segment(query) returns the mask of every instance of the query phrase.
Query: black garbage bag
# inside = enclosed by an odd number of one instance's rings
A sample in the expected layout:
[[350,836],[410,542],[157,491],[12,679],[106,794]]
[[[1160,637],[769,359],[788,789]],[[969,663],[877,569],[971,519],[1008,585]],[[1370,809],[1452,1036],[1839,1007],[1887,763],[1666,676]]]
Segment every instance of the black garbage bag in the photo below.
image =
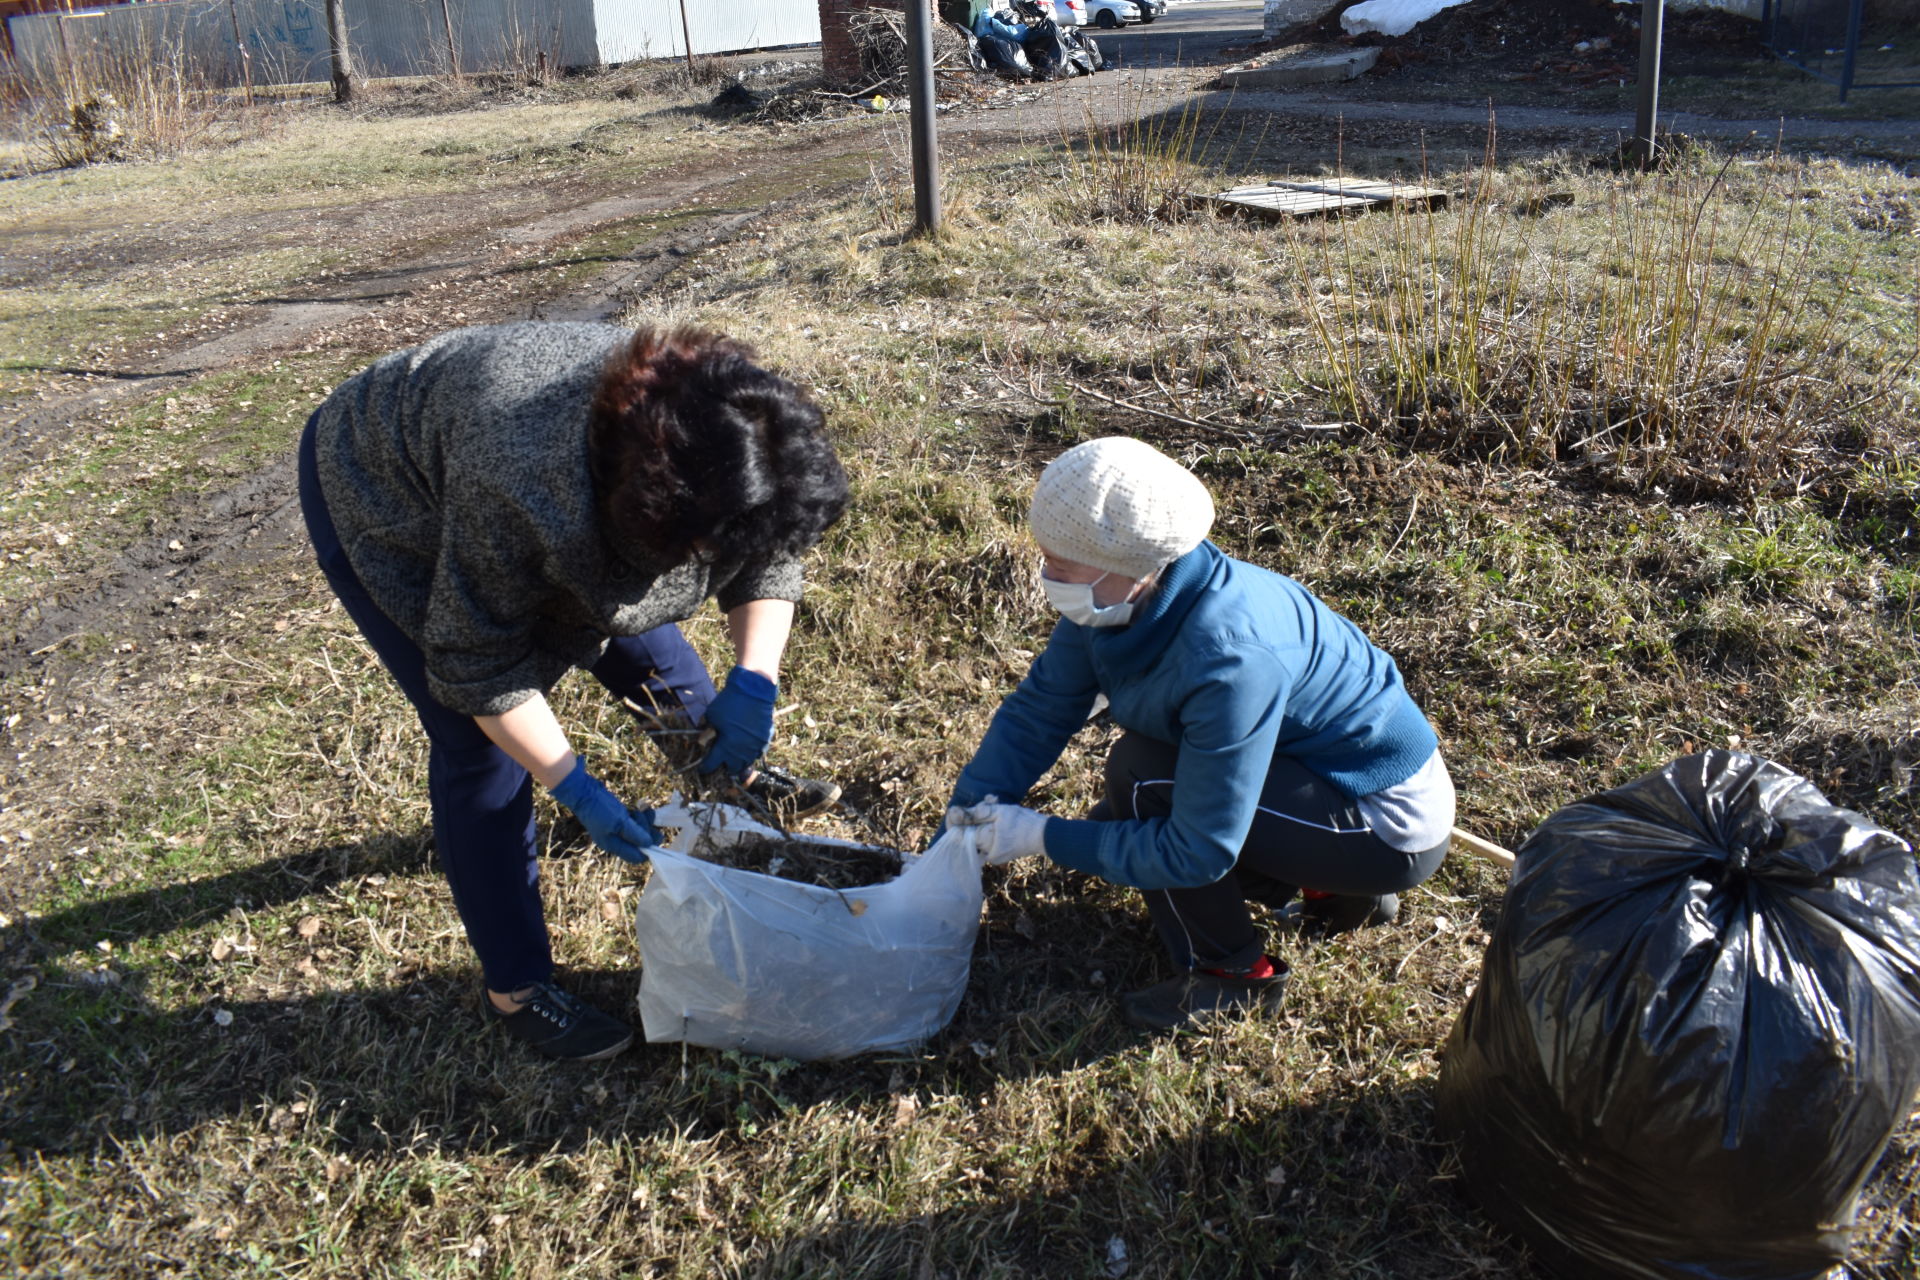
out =
[[1081,73],[1072,60],[1072,52],[1063,37],[1061,30],[1051,18],[1044,18],[1036,22],[1029,23],[1023,47],[1037,79],[1046,80],[1066,79]]
[[1105,69],[1107,65],[1095,39],[1074,28],[1062,28],[1062,38],[1072,51],[1072,57],[1076,67],[1086,75]]
[[1033,75],[1042,81],[1067,81],[1076,75],[1092,75],[1096,68],[1081,46],[1070,27],[1061,27],[1048,16],[1035,23],[1027,23],[1027,61],[1033,62]]
[[1447,1041],[1436,1100],[1441,1129],[1458,1141],[1467,1186],[1493,1218],[1525,1239],[1564,1276],[1768,1280],[1821,1276],[1845,1257],[1860,1189],[1920,1085],[1920,881],[1909,846],[1772,761],[1716,750],[1683,758],[1632,783],[1558,810],[1522,845],[1478,985]]
[[1030,80],[1035,73],[1020,44],[993,36],[973,36],[970,48],[971,59],[976,69],[992,71],[1000,75]]

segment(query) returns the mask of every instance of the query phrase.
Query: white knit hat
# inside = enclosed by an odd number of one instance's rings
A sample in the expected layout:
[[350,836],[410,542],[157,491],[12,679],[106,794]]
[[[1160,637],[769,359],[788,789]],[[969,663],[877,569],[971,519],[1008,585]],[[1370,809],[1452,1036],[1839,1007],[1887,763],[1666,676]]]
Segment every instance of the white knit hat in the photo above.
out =
[[1204,484],[1182,465],[1142,441],[1125,437],[1108,437],[1082,443],[1061,454],[1044,469],[1033,494],[1029,519],[1035,539],[1049,554],[1134,579],[1143,578],[1193,549],[1204,539],[1214,518],[1213,502]]

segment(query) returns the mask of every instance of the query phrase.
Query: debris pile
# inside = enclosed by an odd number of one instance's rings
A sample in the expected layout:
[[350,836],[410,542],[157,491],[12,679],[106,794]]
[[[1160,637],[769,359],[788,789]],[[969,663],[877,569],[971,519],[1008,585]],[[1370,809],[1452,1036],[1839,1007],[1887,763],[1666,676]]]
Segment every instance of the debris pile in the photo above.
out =
[[831,843],[788,837],[740,835],[729,841],[715,840],[704,832],[691,847],[692,855],[710,863],[835,890],[863,888],[893,880],[902,872],[903,858],[899,851],[872,846]]
[[[853,96],[860,97],[880,93],[904,94],[907,88],[908,58],[904,11],[876,8],[857,11],[849,17],[850,36],[860,56],[863,88]],[[969,47],[965,36],[948,22],[936,21],[932,25],[934,69],[970,70]]]

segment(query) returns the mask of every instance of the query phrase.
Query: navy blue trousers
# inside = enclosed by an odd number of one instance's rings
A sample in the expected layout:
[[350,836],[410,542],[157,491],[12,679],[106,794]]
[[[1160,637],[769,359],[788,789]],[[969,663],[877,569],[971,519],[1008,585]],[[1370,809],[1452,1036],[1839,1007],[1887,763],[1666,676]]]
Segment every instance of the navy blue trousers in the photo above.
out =
[[[1171,960],[1182,969],[1205,967],[1243,969],[1257,963],[1265,945],[1246,904],[1250,901],[1276,908],[1286,905],[1301,887],[1344,895],[1377,895],[1408,890],[1432,876],[1444,859],[1448,844],[1416,853],[1400,852],[1376,837],[1355,804],[1336,788],[1291,757],[1276,756],[1264,785],[1251,830],[1234,867],[1215,883],[1187,888],[1143,891],[1151,918]],[[1105,767],[1105,798],[1090,816],[1119,821],[1172,815],[1177,747],[1129,731],[1112,747]]]
[[[532,782],[528,773],[488,739],[473,718],[445,707],[429,694],[423,652],[371,599],[346,559],[319,486],[311,421],[299,447],[299,491],[304,516],[322,570],[336,596],[415,709],[429,741],[429,789],[435,845],[459,915],[490,990],[512,991],[551,977],[553,961],[539,893]],[[708,671],[677,626],[669,624],[636,636],[615,638],[589,672],[613,694],[659,708],[681,707],[697,721],[716,693]]]

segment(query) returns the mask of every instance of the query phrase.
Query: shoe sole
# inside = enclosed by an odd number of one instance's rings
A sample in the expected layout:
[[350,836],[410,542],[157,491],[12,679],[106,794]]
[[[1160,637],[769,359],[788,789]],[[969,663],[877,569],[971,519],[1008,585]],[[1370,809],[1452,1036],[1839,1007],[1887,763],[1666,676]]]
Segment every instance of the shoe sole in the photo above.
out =
[[1399,907],[1397,896],[1393,908],[1384,912],[1378,907],[1366,918],[1357,922],[1337,925],[1303,910],[1300,903],[1296,902],[1275,913],[1272,918],[1273,927],[1285,935],[1306,937],[1334,937],[1362,929],[1375,928],[1394,923],[1398,919]]
[[838,784],[829,783],[830,791],[819,800],[806,808],[791,810],[791,817],[802,818],[815,815],[831,807],[839,801],[843,793],[843,788]]
[[546,1059],[556,1062],[598,1062],[617,1056],[632,1046],[636,1037],[631,1032],[623,1039],[605,1048],[589,1054],[566,1055],[550,1052],[539,1045],[506,1032],[512,1042],[520,1045]]
[[616,1044],[598,1052],[574,1058],[555,1059],[561,1061],[593,1062],[605,1060],[623,1053],[633,1044],[635,1037],[630,1033],[625,1039]]
[[1175,1021],[1165,1021],[1142,1015],[1122,1006],[1121,1010],[1122,1020],[1136,1029],[1152,1032],[1169,1032],[1187,1030],[1199,1031],[1214,1023],[1231,1021],[1241,1017],[1268,1016],[1274,1011],[1256,1006],[1198,1010],[1187,1013]]

